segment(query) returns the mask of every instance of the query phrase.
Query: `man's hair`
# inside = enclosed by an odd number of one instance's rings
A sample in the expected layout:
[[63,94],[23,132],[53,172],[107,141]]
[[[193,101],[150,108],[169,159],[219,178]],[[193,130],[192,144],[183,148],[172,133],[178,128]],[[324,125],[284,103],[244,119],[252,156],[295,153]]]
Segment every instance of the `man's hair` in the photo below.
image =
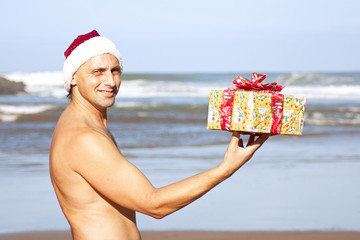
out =
[[67,99],[70,100],[72,99],[72,86],[70,86],[70,89],[67,95],[66,96]]

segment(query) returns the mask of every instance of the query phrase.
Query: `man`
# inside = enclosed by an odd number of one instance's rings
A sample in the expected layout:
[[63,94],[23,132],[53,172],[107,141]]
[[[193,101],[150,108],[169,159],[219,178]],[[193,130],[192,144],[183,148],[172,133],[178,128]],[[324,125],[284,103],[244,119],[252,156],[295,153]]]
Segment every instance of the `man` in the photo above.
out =
[[122,239],[137,240],[141,238],[136,225],[135,212],[140,212],[156,218],[161,218],[187,205],[200,197],[219,183],[229,177],[246,162],[268,137],[268,135],[260,135],[255,142],[255,136],[250,136],[248,146],[244,148],[239,133],[234,133],[222,162],[217,166],[209,170],[176,183],[160,188],[155,188],[141,172],[120,153],[107,127],[107,108],[113,105],[121,83],[122,59],[114,44],[106,38],[102,37],[95,31],[78,37],[64,54],[67,58],[64,64],[64,71],[65,85],[71,96],[71,101],[61,116],[54,132],[50,152],[50,172],[52,183],[63,212],[71,226],[73,238],[77,240]]

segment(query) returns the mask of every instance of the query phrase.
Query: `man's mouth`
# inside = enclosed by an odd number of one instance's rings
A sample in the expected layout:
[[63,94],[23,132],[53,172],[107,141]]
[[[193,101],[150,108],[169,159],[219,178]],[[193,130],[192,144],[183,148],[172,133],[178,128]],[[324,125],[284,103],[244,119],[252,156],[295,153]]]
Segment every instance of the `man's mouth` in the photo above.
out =
[[114,96],[115,92],[114,94],[114,90],[98,90],[101,94],[107,97],[110,97]]

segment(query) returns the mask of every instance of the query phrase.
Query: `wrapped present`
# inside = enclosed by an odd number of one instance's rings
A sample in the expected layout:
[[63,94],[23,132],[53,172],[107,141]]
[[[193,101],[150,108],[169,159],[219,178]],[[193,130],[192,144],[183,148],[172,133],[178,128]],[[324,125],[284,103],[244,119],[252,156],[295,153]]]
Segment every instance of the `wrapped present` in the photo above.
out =
[[222,90],[212,90],[210,93],[208,117],[208,129],[214,129],[255,133],[287,134],[294,135],[301,135],[303,130],[305,106],[306,98],[300,98],[289,95],[285,95],[278,93],[284,88],[276,83],[260,84],[267,76],[253,72],[251,81],[245,78],[237,77],[233,83],[237,86]]

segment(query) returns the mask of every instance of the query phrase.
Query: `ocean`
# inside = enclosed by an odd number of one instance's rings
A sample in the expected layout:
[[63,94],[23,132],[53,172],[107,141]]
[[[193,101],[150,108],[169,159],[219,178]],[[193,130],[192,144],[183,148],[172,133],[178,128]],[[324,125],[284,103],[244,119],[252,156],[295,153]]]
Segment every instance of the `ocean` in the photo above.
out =
[[[360,189],[357,185],[360,181],[360,72],[346,72],[332,73],[328,72],[308,73],[286,72],[282,73],[268,73],[264,83],[275,82],[285,87],[282,93],[307,97],[304,132],[302,136],[272,136],[243,168],[200,199],[181,210],[161,220],[157,220],[141,214],[137,215],[140,230],[311,230],[360,230]],[[252,73],[186,73],[142,74],[129,73],[122,76],[122,85],[115,104],[108,112],[109,127],[125,157],[139,168],[157,188],[163,186],[216,166],[221,161],[231,136],[230,132],[206,130],[207,110],[210,89],[227,89],[238,74],[249,79]],[[0,74],[11,80],[25,82],[26,93],[10,96],[0,95],[0,233],[10,232],[69,229],[69,225],[62,214],[51,185],[48,170],[48,155],[52,134],[58,118],[68,103],[62,80],[62,72],[43,72]]]

